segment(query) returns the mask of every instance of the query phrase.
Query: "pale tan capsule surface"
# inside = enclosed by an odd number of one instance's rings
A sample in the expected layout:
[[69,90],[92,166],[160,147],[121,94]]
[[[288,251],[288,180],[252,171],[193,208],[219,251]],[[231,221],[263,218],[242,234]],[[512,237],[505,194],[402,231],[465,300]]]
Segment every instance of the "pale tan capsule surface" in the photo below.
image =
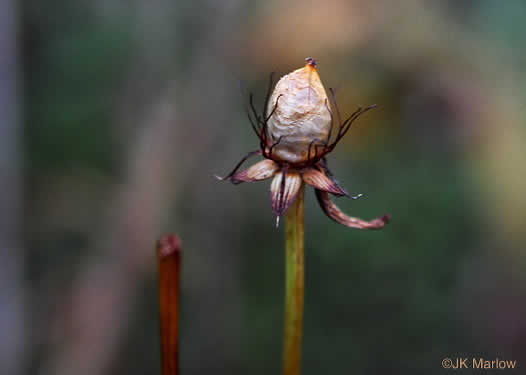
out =
[[[304,67],[296,70],[282,77],[276,85],[269,102],[268,114],[273,110],[279,97],[277,108],[267,123],[272,144],[281,138],[281,142],[273,149],[272,158],[292,164],[300,164],[308,160],[308,150],[310,143],[316,140],[315,144],[322,144],[327,138],[331,124],[331,115],[328,108],[328,101],[326,92],[315,67],[308,63]],[[311,148],[311,154],[315,151]]]

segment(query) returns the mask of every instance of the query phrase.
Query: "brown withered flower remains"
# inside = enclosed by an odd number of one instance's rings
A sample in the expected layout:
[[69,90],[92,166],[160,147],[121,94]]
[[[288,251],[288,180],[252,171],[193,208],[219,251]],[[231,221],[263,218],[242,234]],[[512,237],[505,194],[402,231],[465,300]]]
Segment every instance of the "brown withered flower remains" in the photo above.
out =
[[[362,195],[351,196],[334,178],[327,165],[326,155],[331,152],[348,131],[355,120],[364,113],[375,107],[374,105],[358,109],[342,122],[340,112],[336,103],[333,89],[329,89],[338,123],[338,127],[333,135],[334,116],[326,92],[316,69],[316,60],[307,57],[305,66],[282,77],[277,83],[272,92],[273,76],[272,74],[261,116],[255,108],[252,94],[250,94],[250,110],[246,108],[249,120],[260,142],[260,149],[249,153],[239,162],[231,173],[224,177],[216,177],[221,180],[229,180],[234,184],[245,182],[253,182],[273,178],[271,185],[271,198],[273,211],[277,217],[277,225],[280,218],[294,201],[303,182],[314,187],[317,199],[322,209],[329,218],[348,227],[362,229],[382,229],[389,221],[391,216],[387,215],[368,221],[346,215],[331,201],[329,194],[356,199]],[[265,160],[259,162],[245,170],[238,171],[241,165],[249,158],[256,155],[264,156]]]

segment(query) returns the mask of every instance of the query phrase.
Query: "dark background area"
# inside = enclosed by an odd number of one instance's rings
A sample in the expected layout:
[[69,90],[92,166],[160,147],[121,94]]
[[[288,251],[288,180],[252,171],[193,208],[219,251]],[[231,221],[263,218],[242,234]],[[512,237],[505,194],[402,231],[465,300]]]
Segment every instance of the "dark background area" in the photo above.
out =
[[183,374],[278,374],[281,367],[284,267],[283,228],[275,229],[267,182],[235,186],[214,180],[213,174],[224,174],[247,152],[259,146],[242,109],[249,90],[262,102],[269,73],[275,70],[280,76],[302,66],[307,55],[319,59],[318,71],[326,87],[336,87],[341,111],[349,115],[357,106],[378,103],[378,108],[359,119],[329,159],[333,173],[351,193],[365,193],[358,201],[338,199],[338,205],[351,214],[368,219],[389,212],[393,222],[382,231],[364,232],[344,228],[325,217],[308,188],[306,199],[306,293],[303,374],[442,374],[442,358],[476,357],[516,360],[520,368],[526,368],[526,286],[525,281],[526,161],[526,68],[526,2],[470,0],[458,1],[202,1],[4,1],[0,2],[0,205],[0,333],[0,373],[56,375],[159,374],[157,283],[154,242],[163,232],[178,232],[184,245],[181,357]]

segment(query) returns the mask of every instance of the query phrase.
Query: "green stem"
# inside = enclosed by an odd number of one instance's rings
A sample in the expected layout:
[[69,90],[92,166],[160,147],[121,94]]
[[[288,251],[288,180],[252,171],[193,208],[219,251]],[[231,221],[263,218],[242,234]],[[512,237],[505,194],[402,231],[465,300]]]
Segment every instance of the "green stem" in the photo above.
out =
[[304,288],[304,183],[302,185],[295,201],[287,211],[286,216],[286,274],[285,311],[284,348],[284,375],[300,375],[301,349],[301,344],[303,328]]

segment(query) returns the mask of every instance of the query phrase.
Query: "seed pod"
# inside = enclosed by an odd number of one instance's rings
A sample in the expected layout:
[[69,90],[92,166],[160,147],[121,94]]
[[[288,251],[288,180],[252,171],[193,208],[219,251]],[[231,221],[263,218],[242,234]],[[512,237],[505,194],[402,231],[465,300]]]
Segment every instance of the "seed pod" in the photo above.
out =
[[[331,125],[331,114],[328,108],[329,104],[326,93],[316,69],[314,60],[310,59],[305,66],[286,75],[279,80],[275,87],[269,102],[268,113],[274,112],[268,122],[268,129],[272,143],[280,142],[273,149],[273,159],[292,164],[300,164],[308,160],[309,144],[321,144],[327,139]],[[310,154],[314,153],[313,147]]]
[[[316,70],[316,61],[308,57],[306,66],[282,77],[269,97],[273,81],[271,77],[266,99],[266,107],[262,114],[258,113],[254,106],[252,94],[250,98],[251,113],[247,108],[248,118],[260,142],[260,149],[247,154],[226,177],[216,177],[221,180],[229,180],[235,184],[265,180],[272,177],[271,189],[272,207],[279,224],[279,219],[293,202],[305,184],[314,187],[319,204],[329,218],[348,227],[362,229],[381,229],[391,220],[389,215],[368,221],[346,215],[331,201],[329,194],[357,199],[362,195],[350,196],[346,190],[342,188],[334,178],[327,165],[326,156],[346,134],[352,124],[359,116],[375,107],[375,105],[359,108],[343,121],[338,110],[332,90],[331,94],[337,115],[337,127],[332,138],[333,118],[327,95]],[[238,171],[243,162],[255,155],[264,156],[264,160],[243,171]]]

